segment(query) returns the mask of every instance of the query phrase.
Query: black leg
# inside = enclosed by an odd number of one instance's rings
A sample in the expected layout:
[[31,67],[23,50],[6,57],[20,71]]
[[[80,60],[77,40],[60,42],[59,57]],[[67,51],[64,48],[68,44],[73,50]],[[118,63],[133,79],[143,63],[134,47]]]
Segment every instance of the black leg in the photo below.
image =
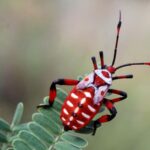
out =
[[109,89],[108,92],[111,93],[120,95],[121,97],[116,98],[112,99],[108,99],[104,98],[104,104],[111,114],[112,115],[107,115],[109,114],[101,116],[100,118],[95,121],[94,125],[93,136],[96,132],[97,126],[100,125],[102,125],[100,124],[106,122],[110,121],[116,116],[117,112],[117,111],[113,104],[120,101],[125,99],[126,97],[127,99],[127,95],[126,92],[118,90],[113,89]]
[[133,75],[131,74],[127,75],[124,75],[112,77],[112,80],[123,79],[129,79],[133,78]]
[[121,96],[122,97],[115,98],[110,101],[113,103],[115,103],[123,100],[127,98],[127,93],[123,91],[113,89],[109,89],[108,92],[111,93],[116,94]]
[[61,85],[76,85],[80,82],[78,80],[68,79],[60,79],[53,81],[50,87],[49,94],[49,104],[47,105],[41,105],[37,106],[38,108],[41,107],[47,108],[51,106],[52,106],[53,103],[57,93],[56,92],[56,84]]
[[93,134],[91,135],[95,135],[97,127],[98,126],[105,122],[111,121],[116,115],[117,114],[117,110],[116,109],[111,101],[105,98],[104,97],[104,101],[103,102],[107,109],[109,110],[110,114],[107,114],[102,116],[94,122],[94,127]]

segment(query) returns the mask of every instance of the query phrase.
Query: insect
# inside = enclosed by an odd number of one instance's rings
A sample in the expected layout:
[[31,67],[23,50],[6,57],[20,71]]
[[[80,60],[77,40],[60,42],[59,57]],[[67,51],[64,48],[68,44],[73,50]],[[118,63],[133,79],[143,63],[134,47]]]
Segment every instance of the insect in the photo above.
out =
[[[47,105],[40,105],[37,107],[42,107],[46,108],[51,107],[55,99],[57,93],[56,89],[56,85],[65,85],[74,86],[66,98],[62,107],[60,118],[62,121],[65,130],[80,130],[91,122],[93,118],[99,111],[102,105],[103,105],[109,110],[110,114],[103,115],[93,122],[93,135],[95,135],[97,127],[106,122],[110,121],[116,116],[117,112],[116,108],[115,108],[114,104],[123,100],[127,98],[127,93],[123,91],[114,89],[110,89],[111,84],[112,86],[112,81],[120,79],[124,79],[133,78],[133,75],[131,74],[126,75],[114,76],[114,74],[117,70],[122,68],[125,67],[135,65],[150,65],[150,62],[134,63],[129,63],[116,67],[114,67],[115,62],[116,58],[118,43],[119,36],[121,25],[121,13],[120,11],[119,18],[119,19],[117,27],[117,32],[115,45],[114,54],[112,62],[112,64],[108,66],[104,64],[104,60],[103,51],[100,51],[99,54],[100,58],[101,68],[98,68],[97,64],[96,59],[95,57],[91,57],[94,69],[90,74],[85,77],[81,81],[77,80],[69,79],[60,79],[53,81],[50,87],[49,96],[49,104]],[[119,97],[111,99],[106,98],[106,97],[107,92],[108,93],[119,95]]]

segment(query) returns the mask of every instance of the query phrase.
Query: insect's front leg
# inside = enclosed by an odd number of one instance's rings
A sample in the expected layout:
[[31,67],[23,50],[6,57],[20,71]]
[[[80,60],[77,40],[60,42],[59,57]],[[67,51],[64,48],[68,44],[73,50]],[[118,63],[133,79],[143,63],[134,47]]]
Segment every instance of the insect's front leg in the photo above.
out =
[[107,122],[112,120],[116,115],[117,114],[117,110],[116,109],[111,101],[105,98],[104,97],[104,101],[103,102],[107,109],[109,110],[110,114],[107,114],[102,116],[94,122],[94,127],[93,134],[91,135],[95,135],[97,127],[101,125],[101,123]]
[[127,98],[127,93],[123,91],[114,89],[110,89],[109,88],[108,93],[111,93],[116,94],[122,96],[117,98],[111,99],[112,104],[113,103],[115,103],[123,100]]
[[61,85],[76,85],[80,82],[78,80],[68,79],[58,79],[54,81],[53,81],[50,87],[49,94],[49,104],[47,105],[40,105],[36,107],[40,108],[39,107],[47,108],[51,107],[53,103],[57,93],[56,88],[56,84]]
[[133,78],[133,75],[131,74],[127,74],[129,75],[124,75],[112,77],[112,80],[123,79],[129,79]]

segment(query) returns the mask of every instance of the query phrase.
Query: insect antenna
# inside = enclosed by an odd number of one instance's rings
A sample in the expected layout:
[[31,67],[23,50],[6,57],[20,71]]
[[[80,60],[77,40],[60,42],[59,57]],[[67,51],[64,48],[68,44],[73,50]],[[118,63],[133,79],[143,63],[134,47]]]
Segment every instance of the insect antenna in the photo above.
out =
[[91,58],[93,64],[94,70],[98,69],[96,58],[94,56],[92,57]]
[[105,68],[104,67],[104,58],[103,51],[100,51],[99,53],[101,65],[101,69]]
[[121,11],[119,11],[119,21],[117,27],[117,33],[115,46],[114,53],[113,62],[112,60],[112,65],[110,66],[113,66],[115,62],[116,58],[117,50],[118,45],[119,35],[122,21],[121,23]]
[[117,70],[124,67],[135,65],[149,65],[150,67],[150,62],[142,62],[140,63],[130,63],[126,64],[116,67],[116,71]]

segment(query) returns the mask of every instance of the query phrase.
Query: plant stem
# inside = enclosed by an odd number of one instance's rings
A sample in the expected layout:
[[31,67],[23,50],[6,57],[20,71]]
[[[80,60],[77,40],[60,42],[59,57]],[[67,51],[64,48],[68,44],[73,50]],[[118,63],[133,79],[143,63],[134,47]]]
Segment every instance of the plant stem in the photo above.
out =
[[61,136],[64,132],[64,128],[61,128],[62,132],[55,138],[55,142],[50,146],[48,150],[54,150],[54,146],[56,142],[57,143],[59,140]]

